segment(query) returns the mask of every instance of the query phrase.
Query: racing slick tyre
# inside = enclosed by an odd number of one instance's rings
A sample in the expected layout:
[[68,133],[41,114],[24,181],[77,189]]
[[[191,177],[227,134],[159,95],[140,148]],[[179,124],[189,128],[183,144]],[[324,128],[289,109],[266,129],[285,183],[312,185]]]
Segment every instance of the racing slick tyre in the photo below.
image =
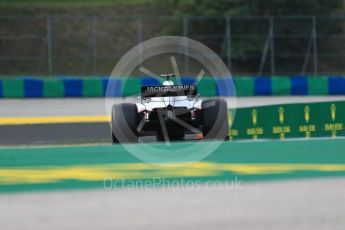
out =
[[126,103],[118,104],[113,105],[112,110],[111,122],[112,136],[112,143],[129,143],[138,142],[138,134],[136,130],[138,123],[138,113],[136,104]]
[[225,100],[221,99],[211,99],[202,101],[202,131],[205,139],[216,140],[224,140],[228,139],[229,126],[228,122],[227,111],[227,104]]

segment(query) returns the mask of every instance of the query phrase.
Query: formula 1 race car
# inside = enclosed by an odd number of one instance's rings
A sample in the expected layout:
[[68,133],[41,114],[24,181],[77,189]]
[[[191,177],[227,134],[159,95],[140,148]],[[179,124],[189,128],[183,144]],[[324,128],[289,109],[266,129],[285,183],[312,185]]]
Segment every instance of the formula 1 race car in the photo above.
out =
[[214,99],[200,100],[197,91],[197,86],[194,84],[178,85],[169,79],[174,76],[173,74],[161,75],[161,77],[167,77],[161,86],[145,86],[141,87],[140,103],[123,103],[113,105],[111,118],[112,138],[113,143],[121,143],[138,142],[139,136],[156,136],[157,140],[167,141],[172,140],[183,140],[186,134],[194,134],[205,139],[218,140],[223,140],[228,138],[228,131],[229,127],[227,115],[227,104],[225,100],[221,99]]

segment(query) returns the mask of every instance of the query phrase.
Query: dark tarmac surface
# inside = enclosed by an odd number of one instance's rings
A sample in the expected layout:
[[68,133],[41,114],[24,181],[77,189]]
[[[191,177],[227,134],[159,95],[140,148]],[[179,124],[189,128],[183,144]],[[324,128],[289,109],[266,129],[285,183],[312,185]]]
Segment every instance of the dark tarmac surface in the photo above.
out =
[[111,139],[110,132],[111,134],[110,128],[108,123],[71,123],[67,124],[43,124],[21,125],[6,125],[0,126],[0,145],[28,145],[51,144],[68,144],[91,143],[110,143]]
[[[93,143],[111,143],[109,124],[105,122],[89,123],[78,123],[42,124],[20,125],[0,125],[0,145],[28,145],[51,144],[70,144]],[[23,100],[14,99],[0,100],[0,114],[0,118],[7,117],[26,117],[28,118],[38,116],[91,116],[98,115],[105,116],[104,98],[97,98],[95,99],[29,99]],[[237,98],[238,107],[244,107],[275,104],[286,103],[345,100],[345,96],[335,97],[321,97],[315,96],[313,97],[249,97]],[[115,98],[114,103],[122,102],[123,99]],[[134,98],[129,98],[134,102],[138,101]],[[231,99],[227,99],[229,104]]]

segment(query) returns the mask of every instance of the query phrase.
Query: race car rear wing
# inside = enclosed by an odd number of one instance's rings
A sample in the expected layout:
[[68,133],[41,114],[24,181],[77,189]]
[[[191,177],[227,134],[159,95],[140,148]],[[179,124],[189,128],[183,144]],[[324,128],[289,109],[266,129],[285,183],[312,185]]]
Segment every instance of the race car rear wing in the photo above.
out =
[[188,84],[190,85],[180,85],[160,86],[145,86],[141,87],[141,96],[144,97],[159,97],[180,96],[196,96],[197,94],[197,86],[193,84]]

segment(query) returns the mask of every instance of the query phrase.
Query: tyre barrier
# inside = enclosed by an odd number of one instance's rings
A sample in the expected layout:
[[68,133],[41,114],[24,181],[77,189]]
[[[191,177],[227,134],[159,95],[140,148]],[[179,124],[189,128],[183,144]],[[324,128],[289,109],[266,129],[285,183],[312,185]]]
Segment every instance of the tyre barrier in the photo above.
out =
[[[114,78],[110,80],[106,77],[2,77],[0,80],[0,98],[8,98],[65,97],[104,97],[106,93],[106,88],[109,81],[113,90],[106,95],[112,97],[129,96],[136,96],[140,94],[140,87],[147,85],[156,85],[160,83],[153,78],[145,77]],[[345,76],[324,76],[312,77],[300,76],[254,77],[238,76],[233,78],[236,90],[233,87],[231,79],[204,77],[198,84],[198,91],[201,96],[209,97],[216,96],[271,96],[294,95],[345,95]],[[180,81],[184,84],[194,83],[194,79],[190,77],[182,77]]]

